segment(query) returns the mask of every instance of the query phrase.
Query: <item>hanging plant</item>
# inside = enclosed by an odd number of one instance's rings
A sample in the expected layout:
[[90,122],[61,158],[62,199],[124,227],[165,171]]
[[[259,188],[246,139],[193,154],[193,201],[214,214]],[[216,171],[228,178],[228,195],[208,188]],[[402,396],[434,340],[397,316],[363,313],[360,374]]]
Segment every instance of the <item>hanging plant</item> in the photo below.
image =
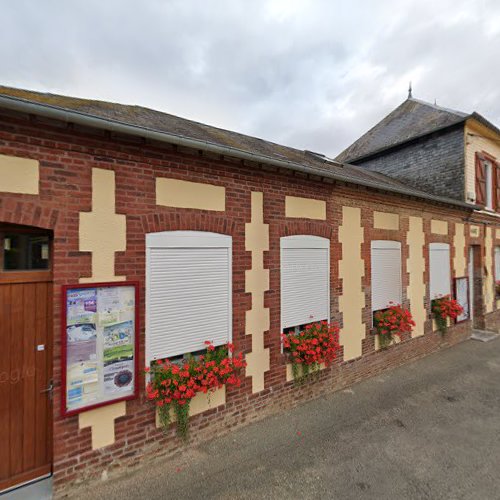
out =
[[296,385],[302,383],[311,375],[318,372],[321,364],[330,365],[336,357],[338,350],[340,349],[338,335],[339,331],[337,326],[331,325],[325,321],[323,322],[310,324],[297,334],[282,334],[283,346],[290,359],[292,366],[292,373]]
[[401,338],[402,334],[406,332],[411,332],[415,324],[412,318],[411,312],[398,304],[394,304],[389,306],[386,310],[377,311],[374,315],[374,328],[379,337],[379,344],[381,349],[385,349],[388,348],[396,337]]
[[148,399],[154,403],[157,408],[161,425],[166,433],[171,420],[171,409],[175,413],[178,436],[185,440],[188,436],[190,403],[193,397],[200,392],[207,394],[225,385],[239,386],[241,382],[239,375],[240,369],[247,366],[242,354],[233,355],[233,344],[228,344],[224,346],[216,347],[210,342],[206,341],[207,349],[206,353],[197,357],[189,355],[181,364],[171,362],[167,359],[155,361],[146,372],[150,374],[150,381],[147,385],[146,390]]
[[454,320],[463,313],[463,307],[455,300],[448,295],[431,300],[431,310],[438,329],[443,335],[446,333],[448,325],[447,326],[448,318]]

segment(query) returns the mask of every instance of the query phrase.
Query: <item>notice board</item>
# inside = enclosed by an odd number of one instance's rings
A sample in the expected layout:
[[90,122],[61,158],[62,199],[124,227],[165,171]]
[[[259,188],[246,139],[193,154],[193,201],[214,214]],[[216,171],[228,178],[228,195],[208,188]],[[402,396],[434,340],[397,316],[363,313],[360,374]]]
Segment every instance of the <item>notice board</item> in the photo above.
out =
[[69,416],[83,411],[124,400],[131,399],[137,396],[138,358],[138,316],[138,282],[111,282],[106,283],[67,285],[62,288],[62,416]]

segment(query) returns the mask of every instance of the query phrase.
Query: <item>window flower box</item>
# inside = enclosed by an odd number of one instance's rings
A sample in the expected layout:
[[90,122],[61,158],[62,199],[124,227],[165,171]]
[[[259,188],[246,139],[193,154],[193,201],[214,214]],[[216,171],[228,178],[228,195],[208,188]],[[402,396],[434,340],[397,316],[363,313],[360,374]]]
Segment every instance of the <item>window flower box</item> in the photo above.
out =
[[290,370],[287,366],[287,381],[289,378],[289,370],[291,371],[292,377],[296,384],[301,384],[312,375],[317,374],[322,367],[329,366],[335,359],[340,348],[338,335],[339,331],[338,327],[325,321],[318,323],[313,323],[308,325],[301,331],[297,333],[282,334],[284,351],[290,362]]
[[157,409],[157,417],[161,426],[166,430],[171,422],[176,421],[178,436],[187,440],[191,403],[198,414],[207,403],[210,408],[212,397],[215,407],[223,394],[225,402],[225,386],[230,385],[239,386],[241,382],[239,373],[246,365],[242,354],[231,355],[234,347],[230,344],[215,348],[211,342],[206,341],[207,349],[206,354],[197,357],[189,356],[181,365],[165,360],[155,361],[151,368],[146,370],[150,375],[150,381],[147,385],[146,390],[148,399],[154,403]]
[[462,306],[454,299],[449,295],[444,295],[446,296],[435,298],[431,303],[431,311],[438,330],[444,335],[446,333],[448,326],[448,320],[456,320],[463,312]]
[[377,336],[378,334],[379,348],[382,349],[386,349],[391,345],[401,339],[402,334],[406,332],[411,332],[415,324],[412,318],[411,312],[398,304],[390,304],[388,308],[374,312],[374,331]]

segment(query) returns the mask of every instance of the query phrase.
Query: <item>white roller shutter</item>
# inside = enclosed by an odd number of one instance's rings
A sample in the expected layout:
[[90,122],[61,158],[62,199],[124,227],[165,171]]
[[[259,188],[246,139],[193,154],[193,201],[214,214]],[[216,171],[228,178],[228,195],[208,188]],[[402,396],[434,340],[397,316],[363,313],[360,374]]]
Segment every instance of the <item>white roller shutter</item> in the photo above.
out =
[[329,298],[330,294],[329,285],[330,268],[329,263],[329,239],[311,236],[292,236],[281,238],[281,329],[329,319]]
[[396,241],[375,240],[371,242],[371,281],[372,303],[372,311],[375,311],[387,308],[390,302],[397,304],[402,304],[401,257],[401,243]]
[[146,311],[147,315],[146,348],[148,361],[194,352],[205,348],[204,341],[209,340],[218,346],[231,340],[232,303],[231,296],[231,237],[214,233],[187,231],[173,231],[146,235],[147,255],[147,280]]
[[451,294],[451,279],[450,248],[449,244],[443,243],[431,243],[429,246],[430,290],[430,299],[432,300],[437,297]]

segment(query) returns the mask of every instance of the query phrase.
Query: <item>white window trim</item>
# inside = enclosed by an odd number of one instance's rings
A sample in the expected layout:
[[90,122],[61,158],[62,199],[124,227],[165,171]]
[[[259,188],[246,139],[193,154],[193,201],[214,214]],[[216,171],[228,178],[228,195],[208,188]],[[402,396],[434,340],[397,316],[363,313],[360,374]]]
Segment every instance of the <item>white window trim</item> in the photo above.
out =
[[330,242],[327,238],[309,235],[293,235],[293,236],[280,237],[280,332],[283,332],[284,326],[282,301],[283,299],[283,274],[281,270],[281,264],[283,261],[283,250],[287,248],[303,248],[326,249],[328,266],[327,273],[328,284],[327,289],[327,316],[326,321],[330,322],[330,299],[331,277]]
[[216,233],[200,231],[166,231],[146,234],[146,281],[145,285],[146,289],[145,300],[145,359],[146,367],[150,366],[151,361],[153,361],[151,354],[149,330],[150,318],[150,291],[149,287],[150,271],[150,252],[152,248],[228,248],[229,252],[228,266],[229,274],[229,290],[228,319],[228,342],[232,342],[232,237],[227,235]]

